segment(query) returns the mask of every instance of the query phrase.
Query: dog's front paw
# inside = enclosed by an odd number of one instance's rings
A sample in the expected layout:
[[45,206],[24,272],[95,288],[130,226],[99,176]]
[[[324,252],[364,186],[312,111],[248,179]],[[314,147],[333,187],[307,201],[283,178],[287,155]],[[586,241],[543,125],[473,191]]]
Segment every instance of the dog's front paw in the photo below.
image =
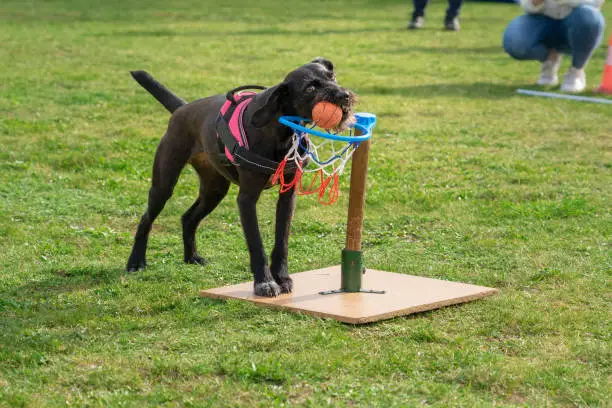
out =
[[254,287],[254,291],[255,295],[259,296],[268,297],[274,297],[278,296],[281,292],[281,287],[274,281],[269,281],[265,282],[255,283]]
[[203,266],[207,264],[209,262],[204,258],[202,257],[197,254],[194,254],[194,255],[188,258],[185,258],[185,263],[190,264],[195,264]]
[[282,293],[291,293],[293,288],[293,282],[291,278],[287,276],[288,277],[277,278],[275,279],[279,286],[280,286],[281,292]]
[[291,293],[293,288],[293,280],[289,277],[286,259],[282,261],[275,261],[273,256],[273,261],[270,269],[273,277],[275,281],[281,288],[281,293]]

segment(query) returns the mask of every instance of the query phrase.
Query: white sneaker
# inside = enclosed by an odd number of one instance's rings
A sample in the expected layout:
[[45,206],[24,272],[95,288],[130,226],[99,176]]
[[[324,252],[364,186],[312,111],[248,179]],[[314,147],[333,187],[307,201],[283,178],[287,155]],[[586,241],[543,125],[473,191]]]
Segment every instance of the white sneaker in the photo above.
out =
[[565,75],[564,80],[561,86],[560,90],[563,92],[575,93],[579,93],[585,90],[586,86],[586,76],[584,70],[571,67]]
[[445,20],[444,23],[444,29],[448,31],[459,31],[460,29],[460,24],[459,20],[456,16],[454,19],[450,20]]
[[541,64],[541,69],[540,76],[537,81],[537,85],[546,86],[553,86],[558,84],[558,72],[562,59],[562,54],[557,54],[555,58],[551,60],[547,60]]
[[420,16],[419,17],[413,18],[409,23],[407,28],[411,30],[414,29],[420,29],[424,27],[424,21],[425,23],[424,17]]

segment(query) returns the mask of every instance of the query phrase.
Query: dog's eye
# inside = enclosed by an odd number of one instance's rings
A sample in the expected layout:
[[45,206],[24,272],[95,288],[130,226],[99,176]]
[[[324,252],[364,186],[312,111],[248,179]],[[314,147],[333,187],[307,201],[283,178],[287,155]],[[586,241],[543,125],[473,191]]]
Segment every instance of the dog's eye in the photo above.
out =
[[313,85],[310,86],[306,88],[306,92],[311,93],[315,91],[315,86],[311,86]]

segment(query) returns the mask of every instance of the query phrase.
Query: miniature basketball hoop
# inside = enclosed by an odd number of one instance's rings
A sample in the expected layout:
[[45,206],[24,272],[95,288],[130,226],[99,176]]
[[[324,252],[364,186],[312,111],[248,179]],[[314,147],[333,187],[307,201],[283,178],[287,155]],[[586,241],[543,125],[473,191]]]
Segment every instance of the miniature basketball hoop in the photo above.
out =
[[[292,145],[273,177],[272,184],[279,182],[281,193],[295,188],[297,193],[301,195],[317,194],[320,203],[328,205],[336,202],[339,196],[339,177],[353,154],[362,142],[369,140],[371,136],[371,130],[375,123],[375,115],[360,113],[355,115],[357,120],[342,132],[321,131],[317,129],[311,120],[294,116],[284,116],[279,118],[279,122],[294,130]],[[288,162],[295,163],[297,170],[293,176],[286,180],[284,172],[285,167]],[[304,186],[304,174],[310,175],[310,181]]]
[[[365,188],[369,147],[369,140],[376,122],[376,116],[369,113],[356,113],[354,123],[348,128],[348,134],[325,132],[301,125],[309,120],[297,117],[281,117],[278,121],[295,130],[293,146],[279,167],[278,173],[282,192],[295,186],[298,194],[307,194],[318,193],[320,203],[331,204],[338,199],[338,179],[354,152],[355,158],[352,165],[349,204],[349,220],[347,226],[347,236],[346,247],[342,252],[341,275],[341,289],[321,291],[322,295],[343,292],[360,292],[384,294],[385,291],[361,289],[361,279],[363,272],[361,249],[362,228],[365,199]],[[289,183],[284,183],[282,167],[292,159],[298,167],[295,177]],[[314,176],[309,187],[305,190],[301,181],[304,172],[315,172]],[[302,164],[311,159],[314,169],[310,170]],[[324,148],[331,157],[323,160],[320,156]],[[324,139],[316,144],[309,135]],[[327,190],[328,194],[327,201],[322,200]],[[320,184],[314,188],[318,177]],[[341,143],[340,149],[334,142]]]

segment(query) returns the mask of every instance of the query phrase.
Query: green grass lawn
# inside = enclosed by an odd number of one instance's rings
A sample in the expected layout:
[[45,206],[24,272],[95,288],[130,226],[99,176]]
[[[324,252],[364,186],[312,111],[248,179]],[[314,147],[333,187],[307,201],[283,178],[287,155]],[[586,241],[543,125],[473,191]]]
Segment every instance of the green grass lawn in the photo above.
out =
[[[3,0],[0,13],[0,406],[372,406],[609,406],[611,397],[612,106],[517,96],[516,87],[533,87],[539,64],[513,61],[501,50],[501,36],[508,21],[522,12],[515,4],[465,3],[460,34],[441,31],[445,1],[429,5],[426,29],[416,32],[405,31],[411,6],[405,1],[167,1]],[[320,55],[334,60],[339,81],[361,95],[360,110],[376,113],[379,119],[371,148],[364,240],[364,262],[372,268],[496,287],[501,294],[476,302],[361,327],[308,316],[257,308],[251,304],[200,299],[197,290],[250,280],[249,265],[235,200],[237,187],[198,230],[199,252],[211,261],[206,267],[183,265],[180,217],[197,196],[197,176],[186,168],[173,197],[153,228],[148,255],[149,269],[135,274],[123,273],[136,225],[145,208],[153,156],[169,114],[130,78],[128,70],[146,69],[188,101],[249,83],[276,84],[292,69]],[[312,196],[299,198],[290,241],[289,270],[296,272],[337,264],[344,241],[349,178],[345,175],[338,204],[322,208]],[[275,189],[261,197],[259,212],[267,250],[272,249]],[[606,53],[604,45],[596,51],[587,69],[589,89],[599,84]],[[611,17],[612,2],[603,9]]]

